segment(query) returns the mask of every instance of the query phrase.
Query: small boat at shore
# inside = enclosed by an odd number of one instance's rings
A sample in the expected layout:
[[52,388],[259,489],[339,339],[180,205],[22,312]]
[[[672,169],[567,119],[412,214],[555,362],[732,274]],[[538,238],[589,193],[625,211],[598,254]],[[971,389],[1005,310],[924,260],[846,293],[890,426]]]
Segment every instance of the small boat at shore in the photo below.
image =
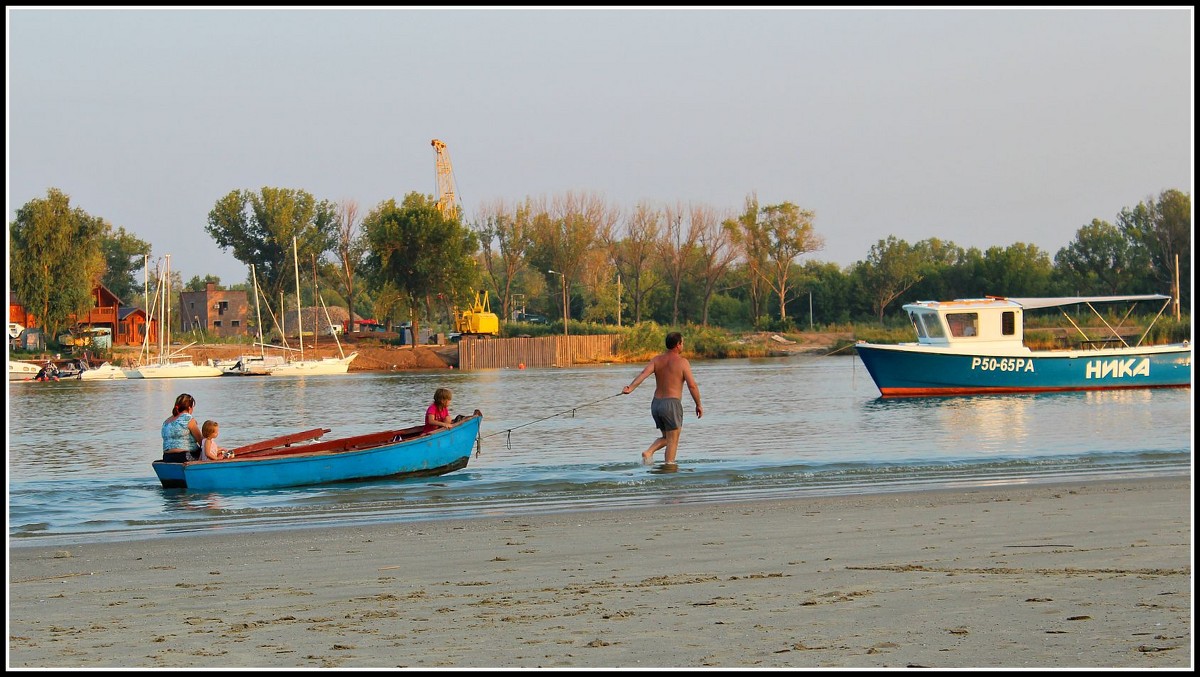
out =
[[148,364],[124,370],[127,378],[132,379],[187,378],[196,378],[217,377],[223,374],[221,369],[205,364],[195,364],[192,360],[172,359],[168,361],[161,361],[156,364]]
[[270,368],[271,375],[281,376],[328,375],[348,373],[350,364],[356,359],[358,352],[353,353],[339,357],[328,357],[316,359],[304,359],[289,361],[274,367]]
[[76,380],[110,380],[127,379],[127,375],[124,370],[108,362],[104,362],[96,366],[92,366],[88,360],[81,358],[73,358],[56,362],[59,380],[71,379]]
[[9,381],[18,381],[31,380],[37,377],[42,369],[41,365],[23,361],[9,359]]
[[422,425],[325,441],[320,440],[330,429],[320,428],[271,439],[231,449],[232,458],[174,463],[157,460],[152,464],[163,488],[183,488],[195,490],[255,490],[390,478],[422,477],[442,475],[466,467],[478,436],[482,415],[478,409],[470,416],[458,416],[451,428],[424,434]]
[[286,360],[281,356],[271,356],[246,354],[234,359],[225,360],[217,359],[210,360],[210,365],[219,368],[224,376],[260,376],[271,375],[274,369],[286,364]]
[[[883,397],[900,397],[1176,387],[1191,387],[1191,344],[1141,345],[1150,327],[1136,341],[1122,335],[1100,316],[1093,304],[1122,302],[1163,301],[1155,320],[1160,317],[1172,298],[1164,295],[1026,298],[990,297],[942,302],[922,301],[903,305],[918,336],[917,343],[875,344],[860,341],[854,346]],[[1083,337],[1074,348],[1034,350],[1025,345],[1024,311],[1059,307],[1086,304],[1112,332],[1105,338],[1090,338],[1076,325]]]

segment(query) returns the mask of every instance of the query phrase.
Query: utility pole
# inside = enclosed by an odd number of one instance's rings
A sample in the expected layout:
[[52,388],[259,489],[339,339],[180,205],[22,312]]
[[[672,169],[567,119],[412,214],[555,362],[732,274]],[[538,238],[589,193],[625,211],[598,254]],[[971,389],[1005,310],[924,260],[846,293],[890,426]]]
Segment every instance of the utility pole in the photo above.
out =
[[621,296],[621,276],[619,272],[617,274],[617,324],[619,328],[622,326],[621,305],[622,307]]
[[546,271],[551,274],[559,274],[562,280],[563,323],[564,336],[565,342],[565,348],[568,364],[572,363],[568,327],[568,299],[567,290],[565,282],[565,273],[551,270]]
[[1179,256],[1177,252],[1175,255],[1175,268],[1173,277],[1175,282],[1174,289],[1174,315],[1177,322],[1181,320],[1181,302],[1180,298],[1181,288],[1181,279],[1179,263]]
[[314,328],[313,347],[315,350],[319,334],[319,318],[316,311],[316,308],[318,304],[317,289],[317,271],[316,266],[315,253],[310,253],[312,257],[313,275],[313,293],[314,297],[313,301],[314,305]]

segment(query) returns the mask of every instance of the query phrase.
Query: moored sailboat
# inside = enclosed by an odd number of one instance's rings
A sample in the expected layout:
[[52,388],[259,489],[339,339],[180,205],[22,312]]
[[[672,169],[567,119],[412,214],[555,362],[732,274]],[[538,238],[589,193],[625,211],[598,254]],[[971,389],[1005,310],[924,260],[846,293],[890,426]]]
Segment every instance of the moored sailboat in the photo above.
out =
[[[323,375],[344,374],[348,372],[350,365],[357,356],[357,352],[346,355],[335,333],[334,338],[337,344],[340,357],[330,357],[305,360],[300,297],[298,257],[296,238],[293,238],[293,247],[296,282],[297,316],[298,334],[300,338],[300,360],[290,360],[285,364],[273,367],[271,371],[272,375]],[[322,307],[325,311],[327,322],[329,321],[327,308],[325,308],[323,299],[318,296]],[[318,331],[318,324],[314,313],[314,337]]]
[[[167,253],[165,264],[156,289],[156,306],[160,306],[163,330],[159,332],[158,356],[156,360],[145,362],[135,367],[124,370],[126,377],[132,379],[182,378],[213,377],[222,375],[222,370],[210,364],[196,364],[181,352],[195,343],[190,343],[177,351],[168,352],[168,340],[170,327],[169,274],[170,255]],[[147,332],[143,345],[142,353],[148,355],[149,332]]]

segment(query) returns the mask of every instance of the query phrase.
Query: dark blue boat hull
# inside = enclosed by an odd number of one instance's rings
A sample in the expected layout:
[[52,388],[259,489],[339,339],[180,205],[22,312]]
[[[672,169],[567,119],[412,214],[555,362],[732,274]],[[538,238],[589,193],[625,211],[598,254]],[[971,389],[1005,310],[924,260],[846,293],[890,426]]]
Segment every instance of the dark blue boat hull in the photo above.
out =
[[1106,351],[1068,351],[1008,356],[958,353],[923,349],[918,346],[868,344],[860,343],[855,348],[883,397],[959,395],[971,394],[1178,387],[1190,387],[1192,375],[1190,347],[1186,344],[1148,348],[1140,351],[1133,349]]

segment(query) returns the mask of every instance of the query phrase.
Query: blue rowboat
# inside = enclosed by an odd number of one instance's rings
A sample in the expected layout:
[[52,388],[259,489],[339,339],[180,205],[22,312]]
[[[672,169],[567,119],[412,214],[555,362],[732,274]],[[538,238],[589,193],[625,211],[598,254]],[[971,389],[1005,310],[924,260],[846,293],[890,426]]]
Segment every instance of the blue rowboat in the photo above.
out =
[[1111,337],[1083,339],[1073,348],[1034,351],[1024,344],[1024,310],[1083,304],[1095,311],[1094,303],[1164,301],[1159,316],[1172,298],[1158,294],[1133,296],[963,299],[947,302],[922,301],[904,305],[918,337],[918,343],[882,344],[859,342],[855,348],[883,397],[898,397],[1178,387],[1191,387],[1191,345],[1186,341],[1178,344],[1143,346],[1140,339],[1132,345],[1114,330]]
[[472,416],[458,418],[451,428],[424,434],[423,425],[325,441],[319,440],[330,429],[316,429],[259,442],[232,449],[233,457],[225,460],[170,463],[158,460],[152,463],[163,488],[183,488],[195,490],[242,490],[265,489],[389,478],[400,478],[442,475],[466,467],[478,436],[482,415],[477,409]]

